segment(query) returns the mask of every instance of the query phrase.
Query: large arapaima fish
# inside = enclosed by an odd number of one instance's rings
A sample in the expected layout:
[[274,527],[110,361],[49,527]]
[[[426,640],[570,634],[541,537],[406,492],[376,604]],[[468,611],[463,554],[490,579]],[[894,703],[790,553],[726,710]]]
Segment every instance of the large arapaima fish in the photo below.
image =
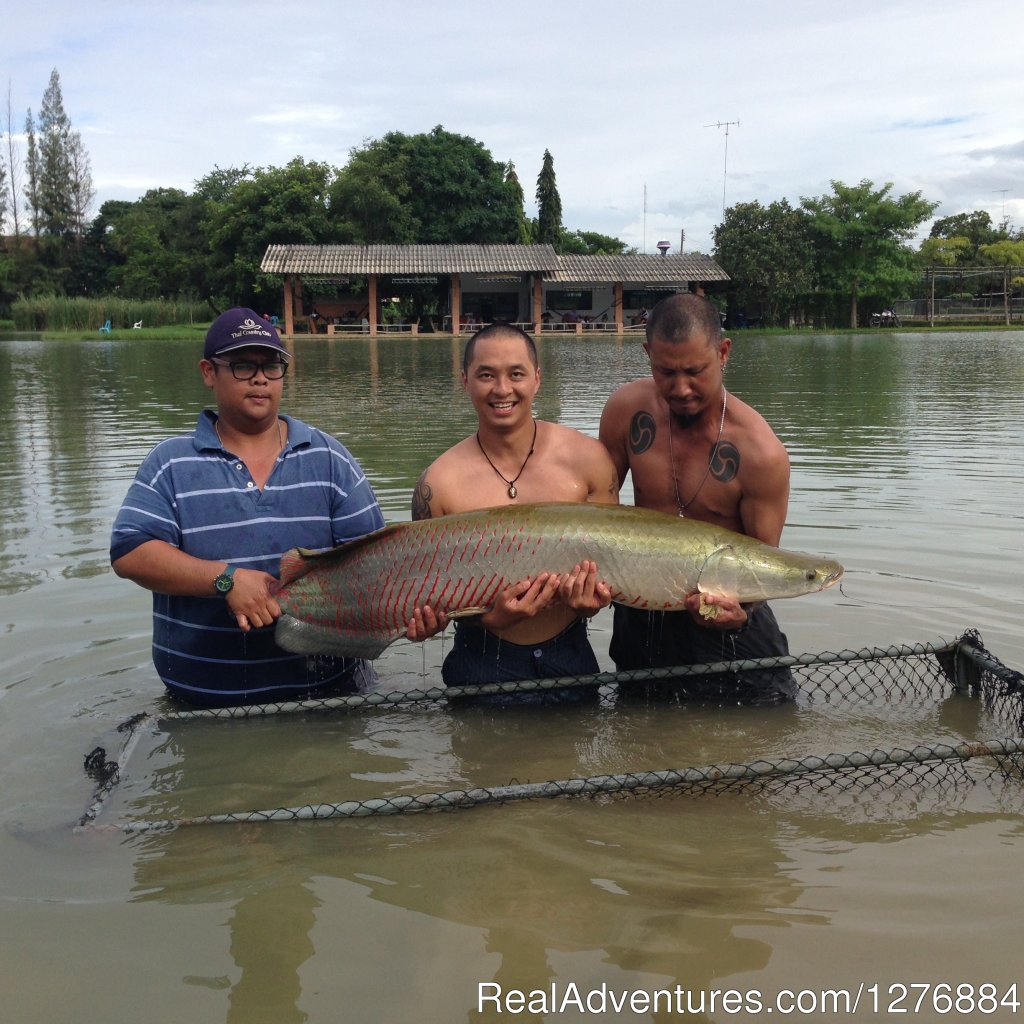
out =
[[277,643],[292,652],[377,658],[391,642],[403,635],[415,608],[427,605],[452,617],[485,612],[501,589],[542,572],[567,573],[584,560],[596,561],[599,577],[610,586],[615,602],[659,610],[681,610],[686,596],[696,591],[727,596],[745,602],[794,597],[828,588],[842,576],[842,566],[829,559],[776,548],[712,524],[636,507],[586,503],[544,503],[502,506],[390,526],[358,540],[318,553],[294,549],[282,556],[279,601],[283,613],[276,626]]

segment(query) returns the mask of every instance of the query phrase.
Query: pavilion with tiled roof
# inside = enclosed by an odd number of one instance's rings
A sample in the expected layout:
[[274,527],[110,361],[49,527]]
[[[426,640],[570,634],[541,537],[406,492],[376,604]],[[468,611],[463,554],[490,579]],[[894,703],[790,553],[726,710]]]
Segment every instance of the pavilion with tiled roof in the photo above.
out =
[[[449,279],[450,314],[445,318],[445,329],[455,333],[496,319],[517,323],[528,330],[583,329],[625,330],[626,317],[653,303],[662,294],[729,279],[727,274],[710,258],[698,253],[686,255],[557,255],[551,245],[475,244],[438,245],[269,245],[261,264],[263,273],[284,277],[283,326],[286,334],[294,334],[298,324],[308,323],[307,303],[323,308],[319,314],[327,323],[328,334],[349,328],[375,334],[383,327],[380,317],[382,286],[392,295],[407,285]],[[351,277],[367,278],[368,286],[359,322],[344,322],[327,301],[304,299],[303,282],[342,282]],[[415,323],[404,328],[416,331]]]

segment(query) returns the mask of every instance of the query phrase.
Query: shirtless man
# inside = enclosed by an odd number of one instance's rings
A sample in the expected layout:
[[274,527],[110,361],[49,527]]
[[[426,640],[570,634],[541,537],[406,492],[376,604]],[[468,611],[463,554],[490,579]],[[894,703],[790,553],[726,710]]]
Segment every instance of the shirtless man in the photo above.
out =
[[[724,376],[732,341],[722,336],[719,313],[704,297],[681,293],[660,301],[649,314],[644,347],[650,361],[651,376],[625,384],[611,395],[602,414],[600,436],[615,462],[620,484],[631,471],[636,505],[709,522],[778,546],[788,509],[790,470],[787,451],[760,413],[725,390]],[[695,593],[688,596],[686,612],[662,613],[616,606],[611,654],[619,670],[669,666],[788,654],[787,641],[767,604],[744,606],[723,595],[704,595],[704,604],[718,607],[713,618],[701,613],[701,596]],[[789,671],[748,673],[712,687],[717,698],[752,703],[775,703],[793,695]],[[699,684],[688,688],[705,697],[711,694]]]
[[[602,443],[575,430],[534,418],[532,404],[542,383],[535,344],[528,334],[508,325],[498,324],[483,328],[466,343],[461,381],[478,415],[478,431],[441,455],[422,475],[412,495],[412,518],[417,520],[480,508],[550,501],[618,503],[617,471]],[[596,563],[587,561],[566,574],[544,573],[516,582],[499,595],[494,607],[481,616],[457,622],[453,648],[443,663],[442,676],[447,686],[596,673],[600,670],[587,636],[586,619],[611,603],[610,588],[598,578]],[[445,627],[445,618],[429,608],[417,609],[406,633],[410,639],[421,640]],[[537,695],[562,699],[584,693],[578,690],[534,691]]]

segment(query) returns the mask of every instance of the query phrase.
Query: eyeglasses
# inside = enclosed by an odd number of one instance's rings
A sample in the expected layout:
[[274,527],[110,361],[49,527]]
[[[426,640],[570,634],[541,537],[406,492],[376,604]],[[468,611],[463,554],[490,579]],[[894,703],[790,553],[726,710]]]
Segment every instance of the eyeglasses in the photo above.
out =
[[233,376],[236,380],[245,381],[253,379],[257,374],[261,373],[269,380],[278,380],[284,377],[288,367],[285,361],[277,359],[269,360],[265,362],[243,361],[230,361],[214,357],[211,360],[214,364],[230,368]]

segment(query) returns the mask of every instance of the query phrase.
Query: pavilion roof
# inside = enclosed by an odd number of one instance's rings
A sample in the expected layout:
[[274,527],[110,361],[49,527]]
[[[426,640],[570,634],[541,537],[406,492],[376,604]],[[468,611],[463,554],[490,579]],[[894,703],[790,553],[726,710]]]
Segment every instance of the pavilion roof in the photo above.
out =
[[558,269],[545,275],[546,279],[567,283],[642,282],[671,284],[683,281],[727,281],[730,277],[712,258],[699,253],[677,255],[562,255],[558,257]]
[[551,245],[476,244],[394,245],[269,245],[261,264],[261,271],[272,274],[349,275],[378,274],[439,274],[513,272],[535,273],[556,270],[559,260]]
[[260,268],[265,273],[306,275],[326,278],[353,275],[500,273],[540,273],[548,281],[567,283],[598,283],[619,282],[665,284],[693,281],[727,281],[730,277],[712,258],[699,253],[667,255],[557,255],[551,245],[480,244],[408,245],[318,245],[281,244],[268,246]]

